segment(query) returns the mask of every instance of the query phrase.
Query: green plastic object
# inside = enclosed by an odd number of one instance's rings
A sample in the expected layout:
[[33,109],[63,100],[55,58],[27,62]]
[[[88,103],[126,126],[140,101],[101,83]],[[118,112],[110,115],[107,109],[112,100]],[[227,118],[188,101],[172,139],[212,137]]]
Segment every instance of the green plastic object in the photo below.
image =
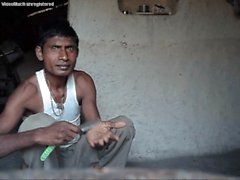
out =
[[48,146],[41,155],[40,158],[41,161],[45,161],[47,158],[55,148],[55,146]]

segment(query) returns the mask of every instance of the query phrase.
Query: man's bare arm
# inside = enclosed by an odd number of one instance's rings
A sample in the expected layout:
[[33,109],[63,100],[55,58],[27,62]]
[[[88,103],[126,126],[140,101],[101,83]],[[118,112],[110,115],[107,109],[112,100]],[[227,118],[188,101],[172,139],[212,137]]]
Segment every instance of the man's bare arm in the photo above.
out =
[[22,149],[30,147],[36,145],[51,145],[58,146],[64,144],[69,141],[73,139],[80,131],[79,127],[65,121],[61,121],[63,122],[57,122],[47,127],[38,128],[33,130],[22,132],[15,134],[0,135],[0,157],[4,156],[12,152]]
[[79,72],[77,73],[76,74],[76,79],[77,93],[79,101],[81,101],[81,111],[85,121],[93,121],[100,120],[100,116],[96,103],[96,90],[95,85],[92,79],[89,75],[84,72]]
[[28,147],[33,146],[35,143],[35,139],[34,141],[35,136],[35,132],[33,131],[27,131],[29,132],[24,132],[16,134],[12,134],[2,135],[0,137],[0,157],[7,155],[12,152]]
[[123,122],[119,122],[101,121],[96,101],[96,89],[93,81],[91,77],[87,74],[83,72],[81,72],[77,74],[77,83],[78,95],[81,94],[80,98],[82,101],[82,111],[84,118],[87,122],[91,122],[98,121],[98,119],[100,123],[95,124],[89,130],[86,134],[86,137],[89,143],[92,148],[100,148],[104,147],[104,145],[114,140],[117,141],[118,137],[112,133],[111,129],[114,128],[121,128],[127,125]]
[[33,112],[38,110],[38,103],[36,102],[40,101],[36,99],[36,95],[38,91],[36,87],[37,86],[32,85],[34,84],[29,82],[25,82],[19,86],[9,97],[4,109],[0,115],[0,134],[5,134],[10,132],[19,122],[20,121],[23,114],[27,107],[30,107],[32,111]]

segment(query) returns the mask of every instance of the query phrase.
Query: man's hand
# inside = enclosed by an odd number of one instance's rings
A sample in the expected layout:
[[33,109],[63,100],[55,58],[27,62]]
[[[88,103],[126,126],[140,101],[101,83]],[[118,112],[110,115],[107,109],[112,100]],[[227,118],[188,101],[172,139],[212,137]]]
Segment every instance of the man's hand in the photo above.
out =
[[124,127],[127,124],[123,121],[101,121],[97,126],[91,129],[86,133],[86,137],[89,143],[92,148],[101,148],[103,147],[111,141],[118,141],[119,137],[117,136],[112,133],[111,129],[115,128],[116,129]]
[[62,145],[73,139],[80,131],[79,127],[70,123],[65,121],[60,121],[62,122],[57,122],[47,127],[40,128],[36,130],[35,136],[35,140],[37,144],[44,145],[54,145],[59,146],[57,145]]

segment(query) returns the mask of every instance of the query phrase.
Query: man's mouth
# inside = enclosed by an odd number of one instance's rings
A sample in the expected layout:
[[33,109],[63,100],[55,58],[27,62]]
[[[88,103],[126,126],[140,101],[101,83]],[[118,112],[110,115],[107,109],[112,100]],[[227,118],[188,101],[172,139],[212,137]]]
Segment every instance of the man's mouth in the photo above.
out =
[[58,68],[62,70],[66,70],[71,66],[67,65],[57,65]]

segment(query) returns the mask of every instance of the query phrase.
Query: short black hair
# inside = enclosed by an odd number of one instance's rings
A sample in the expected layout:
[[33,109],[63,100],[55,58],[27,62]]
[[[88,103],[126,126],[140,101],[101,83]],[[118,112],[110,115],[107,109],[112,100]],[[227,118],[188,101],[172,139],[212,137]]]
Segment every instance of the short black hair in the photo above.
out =
[[39,27],[38,34],[37,45],[41,47],[46,43],[47,39],[48,39],[55,36],[70,37],[74,40],[77,46],[78,46],[79,40],[78,35],[70,24],[68,20],[64,19],[52,19],[43,24]]

